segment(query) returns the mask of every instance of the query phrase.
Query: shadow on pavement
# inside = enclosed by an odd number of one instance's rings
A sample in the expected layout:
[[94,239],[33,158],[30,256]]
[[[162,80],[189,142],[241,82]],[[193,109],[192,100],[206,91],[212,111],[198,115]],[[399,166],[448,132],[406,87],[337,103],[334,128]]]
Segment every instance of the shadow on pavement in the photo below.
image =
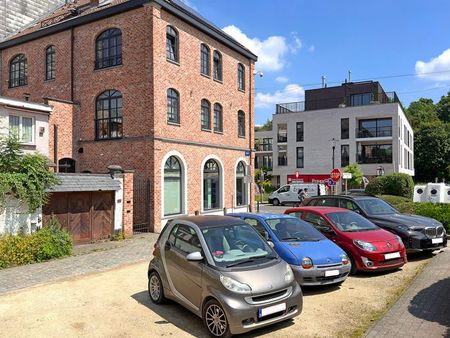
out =
[[408,311],[415,317],[431,322],[435,322],[447,328],[447,337],[450,337],[450,277],[440,280],[427,288],[420,291],[411,301],[408,307]]
[[[163,325],[172,324],[183,331],[194,336],[203,338],[210,337],[203,325],[202,320],[191,312],[175,302],[169,300],[165,303],[160,305],[152,304],[147,291],[142,291],[131,296],[135,300],[139,303],[145,306],[155,313],[160,316],[164,320],[158,320],[153,323],[156,325]],[[259,329],[250,332],[242,335],[237,335],[234,337],[257,337],[264,334],[269,334],[278,330],[294,325],[294,321],[292,319],[279,323],[275,324]]]
[[338,291],[340,289],[340,285],[324,285],[320,286],[302,286],[301,288],[303,292],[303,296],[307,297],[310,296],[323,294],[328,293],[330,293],[334,291]]

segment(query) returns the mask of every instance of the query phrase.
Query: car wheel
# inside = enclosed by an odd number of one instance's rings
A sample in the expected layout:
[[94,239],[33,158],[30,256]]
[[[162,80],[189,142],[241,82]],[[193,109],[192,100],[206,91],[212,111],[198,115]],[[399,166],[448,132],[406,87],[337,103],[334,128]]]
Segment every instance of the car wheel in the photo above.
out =
[[158,304],[164,303],[165,300],[163,287],[161,279],[159,275],[156,271],[152,271],[149,276],[148,283],[148,290],[150,298],[153,303]]
[[274,199],[272,203],[274,206],[278,206],[280,203],[278,199]]
[[229,328],[229,324],[224,311],[221,305],[217,301],[212,299],[207,302],[204,307],[203,314],[203,320],[206,327],[211,336],[216,337],[223,337],[227,338],[232,336]]
[[353,275],[357,273],[358,271],[357,265],[356,265],[355,261],[351,255],[347,254],[347,255],[349,258],[351,263],[351,267],[350,274]]

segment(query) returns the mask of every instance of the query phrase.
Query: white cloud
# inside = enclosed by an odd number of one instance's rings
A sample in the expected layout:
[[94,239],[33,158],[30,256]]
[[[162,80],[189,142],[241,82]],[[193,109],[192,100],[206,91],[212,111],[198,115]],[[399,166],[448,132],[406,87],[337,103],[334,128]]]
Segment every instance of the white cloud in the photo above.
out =
[[289,84],[282,90],[278,90],[273,93],[257,93],[255,99],[255,107],[260,108],[268,108],[272,107],[276,104],[281,103],[293,102],[302,101],[304,98],[304,88],[297,84]]
[[308,49],[309,52],[312,53],[315,51],[315,46],[313,45],[311,45]]
[[279,82],[280,83],[286,83],[290,80],[286,77],[282,76],[277,76],[279,77],[276,77],[275,81]]
[[[416,73],[419,77],[428,78],[433,80],[442,81],[450,80],[450,48],[443,52],[443,53],[427,62],[421,61],[417,61],[415,65],[415,69]],[[427,73],[434,73],[432,74],[425,74]],[[441,73],[435,73],[437,72],[443,72]]]
[[285,37],[281,36],[270,36],[264,40],[254,37],[255,38],[250,38],[237,27],[232,25],[223,28],[223,30],[244,46],[250,50],[258,56],[257,70],[268,71],[280,71],[286,64],[285,58],[288,53],[296,53],[301,47],[301,40],[293,33],[293,42],[289,43]]

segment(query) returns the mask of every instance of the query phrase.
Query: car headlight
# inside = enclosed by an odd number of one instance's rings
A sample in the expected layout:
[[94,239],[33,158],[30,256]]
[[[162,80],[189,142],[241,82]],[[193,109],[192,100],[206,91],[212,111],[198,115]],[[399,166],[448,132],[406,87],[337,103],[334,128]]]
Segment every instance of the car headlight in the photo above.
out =
[[396,235],[396,237],[401,247],[405,246],[404,245],[404,244],[400,236]]
[[367,251],[376,251],[376,247],[372,244],[371,243],[359,240],[354,240],[354,244],[361,249]]
[[398,225],[398,229],[399,228],[405,231],[411,231],[412,229],[410,226],[401,224],[402,225]]
[[242,294],[246,294],[251,293],[251,287],[248,285],[237,281],[232,278],[226,276],[220,275],[220,280],[224,287],[230,291]]
[[349,263],[349,259],[347,255],[346,254],[342,254],[340,255],[341,259],[343,265],[348,265]]
[[311,258],[307,257],[304,257],[301,264],[304,269],[309,269],[313,267],[313,263]]
[[286,270],[284,278],[287,283],[291,283],[294,279],[294,274],[291,267],[287,264],[286,265]]

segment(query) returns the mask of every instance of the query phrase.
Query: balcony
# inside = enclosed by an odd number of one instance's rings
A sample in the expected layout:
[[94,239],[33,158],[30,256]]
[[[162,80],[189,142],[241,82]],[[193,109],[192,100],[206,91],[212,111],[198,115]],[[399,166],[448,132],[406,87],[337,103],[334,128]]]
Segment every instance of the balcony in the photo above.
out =
[[364,156],[360,154],[357,154],[357,163],[360,164],[387,164],[392,163],[392,155],[390,156],[386,155],[388,156],[369,157]]
[[398,103],[401,104],[396,93],[394,92],[373,93],[371,100],[353,100],[351,95],[348,96],[329,98],[317,100],[313,100],[276,104],[276,114],[280,114],[301,112],[315,110],[325,109],[342,108],[354,106],[360,106],[376,104]]
[[356,128],[356,138],[367,138],[388,137],[392,137],[392,126],[387,126],[383,127],[363,128]]

